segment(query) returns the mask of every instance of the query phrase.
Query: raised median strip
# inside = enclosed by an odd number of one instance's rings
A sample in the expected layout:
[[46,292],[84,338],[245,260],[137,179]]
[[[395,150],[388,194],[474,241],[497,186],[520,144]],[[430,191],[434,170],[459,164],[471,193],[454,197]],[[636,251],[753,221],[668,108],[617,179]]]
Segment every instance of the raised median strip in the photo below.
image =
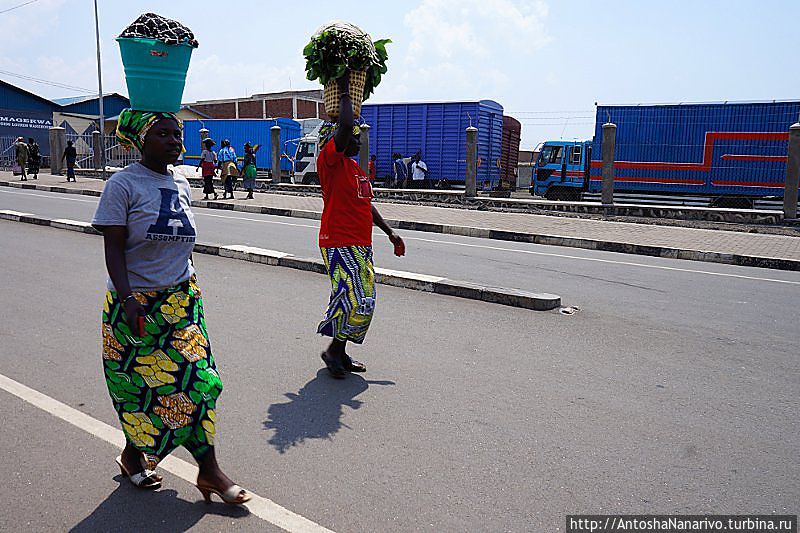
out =
[[[565,247],[675,259],[792,271],[800,271],[800,260],[776,257],[735,254],[682,248],[658,246],[587,238],[485,228],[420,222],[387,218],[386,221],[391,227],[405,230],[454,235],[503,241],[516,242]],[[213,209],[277,216],[319,220],[322,212],[315,211],[241,204],[209,200],[193,200],[191,206]],[[16,182],[0,181],[1,186],[92,196],[100,196],[101,191],[88,189],[67,189],[62,187]]]
[[[561,305],[560,297],[552,294],[538,293],[506,288],[479,286],[481,285],[423,274],[380,268],[375,268],[376,282],[385,285],[487,302],[540,311],[556,309]],[[302,258],[283,252],[244,245],[217,245],[202,243],[195,243],[194,252],[240,260],[324,274],[326,270],[322,260],[313,258]],[[99,235],[99,232],[86,222],[67,219],[51,219],[32,214],[6,210],[1,210],[0,219],[45,226],[76,232]]]

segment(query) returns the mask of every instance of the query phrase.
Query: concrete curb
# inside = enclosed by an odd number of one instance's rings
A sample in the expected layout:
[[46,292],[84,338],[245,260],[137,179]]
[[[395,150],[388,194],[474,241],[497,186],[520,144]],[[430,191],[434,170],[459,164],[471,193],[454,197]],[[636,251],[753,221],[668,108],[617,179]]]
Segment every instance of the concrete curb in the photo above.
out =
[[[388,226],[399,229],[490,239],[495,240],[577,248],[673,259],[677,259],[792,271],[800,271],[800,260],[733,254],[678,248],[653,246],[613,241],[606,241],[584,238],[489,229],[473,227],[438,224],[392,219],[386,219]],[[193,200],[191,206],[196,207],[297,218],[320,220],[321,212],[313,211],[234,204],[217,201]],[[101,192],[92,190],[70,189],[17,182],[0,181],[0,186],[93,196],[100,196]]]
[[[463,298],[540,311],[556,309],[561,305],[561,297],[551,294],[530,292],[506,288],[486,287],[475,284],[422,274],[380,268],[376,268],[376,282],[385,285]],[[201,243],[195,243],[194,252],[227,258],[324,274],[326,270],[322,261],[318,259],[297,257],[284,252],[243,245],[233,245],[223,246]],[[51,227],[59,229],[97,235],[101,234],[88,223],[66,219],[50,219],[32,214],[6,210],[0,210],[0,219]]]
[[[586,249],[673,259],[677,259],[793,271],[800,271],[800,260],[732,254],[686,249],[645,245],[640,244],[543,234],[528,233],[463,226],[448,225],[392,219],[386,218],[386,222],[391,227],[405,230],[445,234],[505,241]],[[194,207],[213,208],[269,215],[320,220],[321,212],[232,204],[201,200],[191,202]]]

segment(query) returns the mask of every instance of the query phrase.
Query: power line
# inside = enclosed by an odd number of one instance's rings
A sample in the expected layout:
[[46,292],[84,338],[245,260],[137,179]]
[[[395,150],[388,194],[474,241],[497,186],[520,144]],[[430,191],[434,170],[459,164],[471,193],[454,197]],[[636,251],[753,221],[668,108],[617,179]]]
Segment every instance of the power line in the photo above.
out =
[[3,70],[0,70],[0,74],[2,74],[46,85],[83,93],[91,93],[92,89],[64,84],[34,77]]
[[0,14],[6,13],[13,10],[20,8],[33,3],[37,2],[39,0],[30,0],[26,2],[7,9],[0,11]]
[[520,114],[570,114],[589,113],[593,113],[595,110],[571,110],[549,111],[526,111],[516,110],[518,111],[510,110],[505,111],[509,113]]

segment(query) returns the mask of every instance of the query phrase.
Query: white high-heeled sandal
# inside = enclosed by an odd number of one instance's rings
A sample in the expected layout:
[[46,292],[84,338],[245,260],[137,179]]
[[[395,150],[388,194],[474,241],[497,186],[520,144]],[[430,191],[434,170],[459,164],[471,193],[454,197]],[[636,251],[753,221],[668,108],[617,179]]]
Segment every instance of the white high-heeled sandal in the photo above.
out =
[[128,478],[132,484],[139,488],[155,490],[161,487],[161,481],[157,477],[156,471],[145,469],[141,472],[137,473],[131,475],[125,468],[120,455],[115,459],[118,465],[122,476]]
[[203,496],[206,503],[212,503],[211,494],[213,493],[218,495],[224,503],[231,505],[239,505],[251,500],[252,496],[249,492],[238,485],[234,484],[222,493],[216,488],[204,485],[197,485],[197,487]]

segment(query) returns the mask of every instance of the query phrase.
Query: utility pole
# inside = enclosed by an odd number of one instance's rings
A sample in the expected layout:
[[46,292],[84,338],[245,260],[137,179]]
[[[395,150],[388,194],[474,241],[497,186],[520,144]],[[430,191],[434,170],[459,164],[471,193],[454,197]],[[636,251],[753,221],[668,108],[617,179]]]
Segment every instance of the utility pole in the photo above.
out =
[[99,120],[100,140],[99,145],[100,153],[101,175],[102,179],[106,181],[106,156],[104,146],[104,137],[105,133],[104,124],[104,114],[103,97],[102,80],[101,59],[98,8],[98,1],[94,0],[94,6],[96,33],[97,64],[98,76],[99,114]]

